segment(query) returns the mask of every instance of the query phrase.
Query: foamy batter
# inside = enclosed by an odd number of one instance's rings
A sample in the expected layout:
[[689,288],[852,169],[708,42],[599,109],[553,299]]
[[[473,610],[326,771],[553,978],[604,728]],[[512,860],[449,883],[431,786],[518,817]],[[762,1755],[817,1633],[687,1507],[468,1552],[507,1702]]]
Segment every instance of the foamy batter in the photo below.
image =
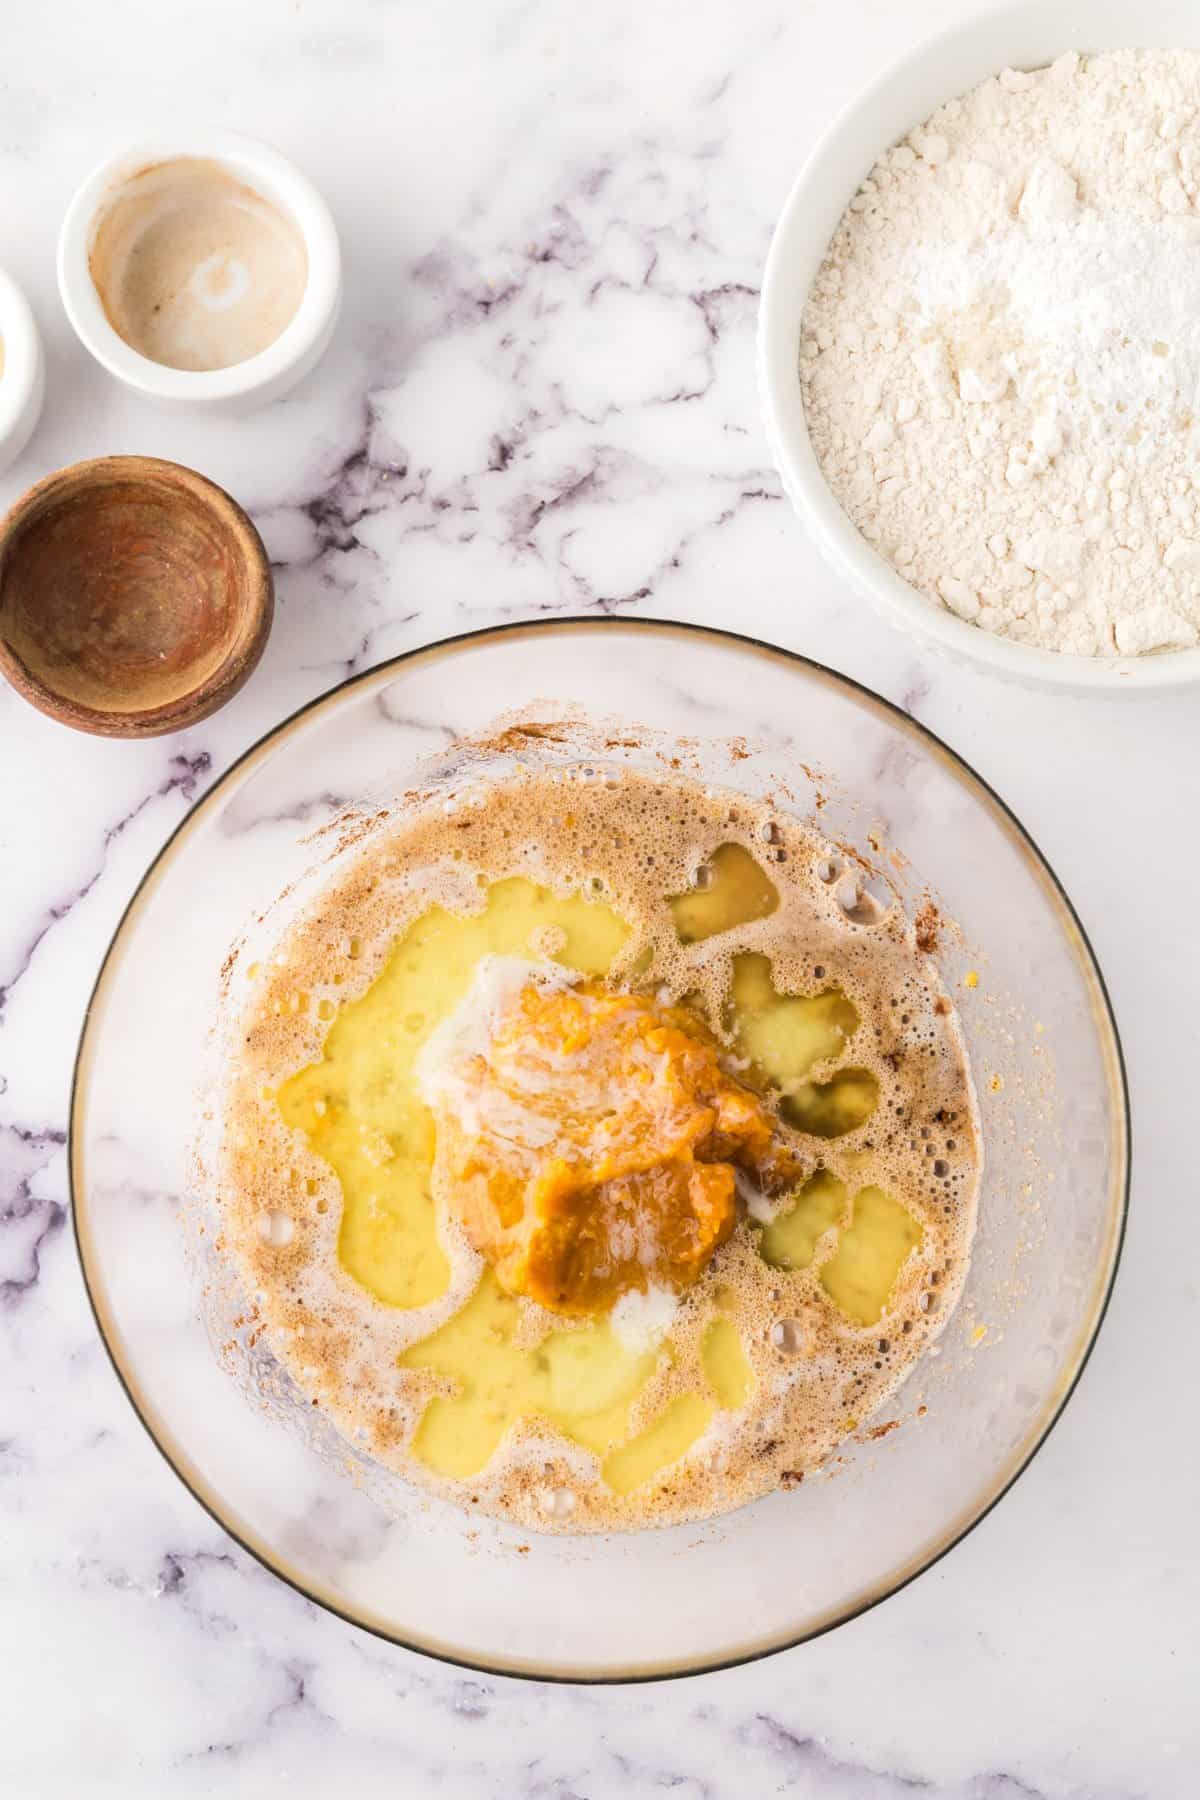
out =
[[[951,1004],[898,905],[885,910],[860,893],[844,857],[802,824],[733,793],[591,769],[491,783],[381,833],[292,931],[259,975],[243,1027],[243,1060],[231,1080],[222,1171],[220,1253],[235,1258],[261,1328],[307,1402],[324,1409],[354,1444],[412,1480],[533,1529],[568,1531],[659,1525],[715,1514],[803,1478],[892,1394],[953,1309],[967,1271],[981,1161],[977,1114],[963,1043]],[[822,1126],[806,1083],[779,1136],[820,1195],[842,1181],[865,1220],[873,1195],[892,1196],[912,1219],[912,1241],[880,1319],[861,1324],[834,1303],[820,1276],[840,1250],[852,1265],[853,1230],[820,1232],[809,1267],[773,1267],[763,1256],[790,1204],[745,1188],[737,1226],[698,1280],[681,1294],[626,1294],[605,1327],[644,1355],[649,1371],[628,1415],[628,1436],[646,1432],[673,1407],[680,1421],[700,1390],[709,1394],[703,1429],[680,1458],[626,1493],[601,1477],[609,1465],[535,1415],[512,1422],[487,1466],[461,1479],[437,1475],[413,1452],[430,1400],[455,1393],[422,1346],[469,1303],[486,1304],[495,1280],[442,1205],[432,1268],[414,1279],[418,1305],[388,1304],[348,1271],[356,1254],[343,1237],[343,1192],[329,1165],[280,1111],[280,1086],[320,1082],[324,1042],[335,1022],[374,988],[397,942],[435,903],[455,914],[482,913],[494,884],[518,876],[611,910],[630,927],[608,970],[608,985],[692,1003],[721,1036],[729,1071],[753,1083],[734,1000],[767,959],[776,995],[823,996],[858,1020],[840,1052],[808,1071],[812,1083],[827,1083],[839,1072],[879,1098],[866,1121],[840,1136],[808,1135],[795,1121]],[[697,893],[730,844],[743,847],[779,903],[733,928],[693,942],[672,897]],[[523,1299],[504,1302],[519,1310],[516,1346],[561,1345],[560,1334],[589,1328]],[[712,1349],[734,1350],[735,1380],[713,1369]],[[522,949],[532,959],[555,954],[554,932]]]

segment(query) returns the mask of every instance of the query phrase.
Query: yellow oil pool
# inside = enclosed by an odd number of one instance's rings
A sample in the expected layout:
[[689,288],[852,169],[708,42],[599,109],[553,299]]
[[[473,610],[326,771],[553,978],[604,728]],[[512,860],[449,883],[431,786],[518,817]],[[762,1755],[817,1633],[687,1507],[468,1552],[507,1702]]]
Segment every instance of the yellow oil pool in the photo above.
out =
[[858,1011],[842,991],[834,987],[814,996],[789,995],[775,988],[769,958],[759,953],[745,953],[734,958],[731,997],[732,1024],[740,1051],[750,1058],[759,1081],[777,1086],[782,1091],[781,1112],[788,1123],[815,1136],[836,1137],[858,1128],[874,1112],[879,1092],[877,1077],[865,1069],[839,1069],[827,1082],[815,1083],[804,1079],[817,1064],[843,1054],[859,1023]]
[[653,1478],[659,1471],[677,1462],[707,1429],[715,1410],[711,1401],[693,1393],[674,1398],[649,1425],[626,1445],[613,1451],[602,1463],[601,1474],[607,1486],[620,1496],[630,1494]]
[[399,1367],[439,1375],[451,1389],[428,1400],[412,1442],[413,1454],[436,1474],[461,1480],[482,1471],[509,1429],[519,1418],[542,1417],[570,1440],[600,1457],[602,1478],[616,1493],[627,1494],[679,1459],[706,1430],[718,1408],[737,1408],[750,1396],[754,1379],[734,1324],[725,1318],[712,1322],[703,1342],[701,1364],[710,1394],[685,1394],[674,1397],[644,1429],[629,1437],[629,1419],[634,1404],[658,1364],[658,1350],[630,1350],[605,1320],[551,1332],[533,1349],[515,1343],[521,1303],[503,1290],[488,1269],[471,1299],[438,1330],[400,1355]]
[[700,869],[697,886],[669,901],[677,935],[683,943],[698,942],[775,912],[779,904],[778,890],[752,855],[740,844],[729,843],[719,846]]
[[787,1271],[809,1267],[826,1232],[836,1231],[836,1247],[820,1268],[820,1281],[835,1305],[858,1324],[871,1325],[881,1319],[905,1259],[923,1240],[923,1227],[917,1218],[885,1191],[873,1185],[859,1189],[851,1203],[847,1185],[822,1169],[803,1186],[797,1196],[762,1232],[759,1249],[767,1263]]
[[801,1084],[781,1101],[780,1110],[786,1121],[807,1134],[824,1138],[837,1138],[855,1130],[869,1119],[878,1104],[879,1090],[878,1078],[870,1071],[856,1068],[837,1070],[827,1082]]
[[735,1325],[729,1318],[717,1318],[707,1329],[702,1346],[701,1359],[706,1379],[721,1408],[734,1411],[746,1403],[754,1387],[754,1376]]
[[919,1221],[889,1194],[874,1185],[860,1189],[854,1199],[850,1225],[840,1233],[836,1253],[821,1270],[821,1281],[838,1308],[861,1325],[873,1325],[882,1317],[900,1271],[910,1252],[922,1243],[923,1229]]
[[520,1349],[514,1342],[522,1302],[502,1290],[492,1272],[486,1269],[472,1298],[437,1331],[401,1354],[401,1368],[430,1371],[451,1381],[454,1392],[434,1396],[426,1406],[413,1441],[413,1453],[439,1475],[462,1478],[477,1473],[486,1465],[508,1428],[521,1416],[539,1415],[549,1421],[573,1441],[603,1457],[627,1436],[630,1409],[656,1365],[656,1352],[630,1352],[605,1322],[550,1333],[535,1349]]

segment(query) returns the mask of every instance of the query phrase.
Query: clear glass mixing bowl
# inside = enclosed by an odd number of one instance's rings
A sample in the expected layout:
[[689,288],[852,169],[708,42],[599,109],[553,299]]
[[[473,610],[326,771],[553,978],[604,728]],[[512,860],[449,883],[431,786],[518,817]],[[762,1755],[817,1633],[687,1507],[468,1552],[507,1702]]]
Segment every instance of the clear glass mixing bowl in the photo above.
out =
[[[896,1591],[963,1537],[1023,1470],[1067,1400],[1100,1324],[1117,1263],[1127,1195],[1128,1115],[1119,1042],[1101,977],[1071,906],[1034,844],[986,785],[922,727],[846,679],[782,651],[711,631],[653,623],[572,621],[492,631],[432,646],[355,678],[284,723],[227,772],[184,821],[141,883],[102,966],[80,1044],[72,1108],[71,1173],[78,1244],[98,1323],[121,1380],[149,1432],[192,1493],[255,1556],[318,1603],[391,1640],[485,1670],[567,1679],[625,1679],[691,1672],[754,1657],[825,1631]],[[530,763],[579,763],[583,744],[609,762],[659,770],[676,754],[688,774],[776,799],[865,857],[915,914],[932,894],[940,915],[935,956],[959,1003],[979,1093],[988,1151],[976,1249],[963,1301],[935,1347],[886,1411],[902,1428],[846,1446],[825,1474],[705,1525],[604,1537],[531,1537],[431,1499],[360,1456],[292,1395],[262,1348],[229,1358],[237,1335],[216,1265],[197,1246],[191,1146],[211,1100],[223,1041],[214,1028],[221,979],[235,1007],[248,963],[355,850],[373,817],[419,786],[436,792]],[[561,729],[482,755],[468,742],[510,708]],[[618,724],[601,753],[571,722]]]

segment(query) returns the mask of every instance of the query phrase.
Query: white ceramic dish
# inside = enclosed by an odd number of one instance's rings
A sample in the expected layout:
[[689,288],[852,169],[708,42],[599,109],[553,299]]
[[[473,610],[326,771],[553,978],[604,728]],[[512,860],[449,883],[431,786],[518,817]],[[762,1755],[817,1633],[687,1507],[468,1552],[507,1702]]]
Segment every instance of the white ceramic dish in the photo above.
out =
[[862,537],[827,487],[807,432],[798,374],[800,323],[809,288],[844,210],[880,154],[928,117],[941,104],[1008,66],[1034,69],[1066,51],[1097,52],[1122,48],[1200,48],[1200,10],[1189,0],[1024,0],[954,27],[920,46],[872,82],[825,134],[797,179],[779,221],[768,256],[759,317],[758,364],[761,400],[772,451],[786,491],[831,564],[877,611],[930,649],[1011,680],[1064,691],[1103,693],[1173,689],[1200,683],[1200,648],[1111,660],[1068,656],[1019,644],[965,623],[915,590]]
[[44,352],[34,316],[23,294],[9,275],[0,268],[0,343],[3,360],[0,376],[0,471],[6,469],[24,449],[39,420],[43,405],[45,386]]
[[[312,369],[327,347],[337,321],[341,299],[341,260],[337,231],[328,206],[307,178],[277,150],[232,132],[200,130],[145,140],[99,164],[76,192],[64,219],[58,245],[58,280],[64,307],[80,340],[101,365],[129,387],[161,401],[203,410],[219,407],[244,408],[278,398]],[[228,167],[236,178],[289,216],[300,231],[307,251],[308,278],[299,309],[281,335],[259,354],[226,368],[208,371],[180,370],[152,361],[129,346],[111,326],[90,274],[89,259],[98,221],[117,190],[146,167],[181,157],[210,158]]]

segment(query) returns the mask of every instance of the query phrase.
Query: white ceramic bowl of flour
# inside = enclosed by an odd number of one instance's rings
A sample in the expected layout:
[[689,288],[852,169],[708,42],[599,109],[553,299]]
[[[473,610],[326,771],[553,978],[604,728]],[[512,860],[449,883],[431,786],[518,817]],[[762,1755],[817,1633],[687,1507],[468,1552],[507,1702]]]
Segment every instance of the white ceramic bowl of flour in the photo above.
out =
[[872,83],[833,125],[803,168],[780,218],[769,254],[760,308],[758,354],[760,392],[770,442],[786,491],[831,564],[880,613],[932,650],[1012,680],[1063,690],[1101,693],[1176,688],[1200,682],[1200,647],[1136,656],[1067,656],[1002,637],[959,618],[918,591],[862,536],[827,485],[809,436],[799,378],[801,322],[811,286],[846,207],[881,154],[927,120],[939,106],[1006,68],[1038,69],[1071,50],[1090,53],[1132,48],[1200,50],[1200,10],[1189,0],[1027,0],[963,24],[920,46]]

